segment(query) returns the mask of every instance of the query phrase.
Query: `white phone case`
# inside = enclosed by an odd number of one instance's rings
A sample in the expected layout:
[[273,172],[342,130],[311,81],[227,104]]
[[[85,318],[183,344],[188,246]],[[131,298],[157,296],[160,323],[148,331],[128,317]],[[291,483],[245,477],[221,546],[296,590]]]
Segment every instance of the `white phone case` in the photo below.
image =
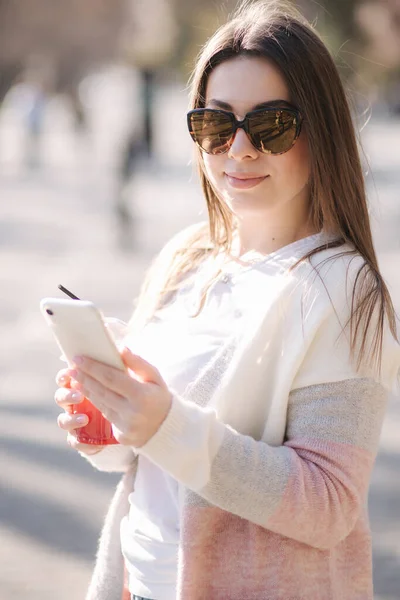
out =
[[67,361],[70,367],[73,363],[73,358],[77,356],[87,356],[111,366],[122,370],[126,369],[114,340],[106,327],[101,313],[92,302],[79,300],[52,298],[44,298],[40,304],[41,311]]

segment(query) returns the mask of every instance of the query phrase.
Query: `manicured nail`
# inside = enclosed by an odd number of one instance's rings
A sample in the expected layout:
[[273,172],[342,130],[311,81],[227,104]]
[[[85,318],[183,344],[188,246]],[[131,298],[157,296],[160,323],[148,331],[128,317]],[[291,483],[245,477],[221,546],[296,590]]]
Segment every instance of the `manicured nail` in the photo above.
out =
[[83,357],[79,356],[77,356],[73,358],[73,362],[78,365],[83,364],[84,360]]

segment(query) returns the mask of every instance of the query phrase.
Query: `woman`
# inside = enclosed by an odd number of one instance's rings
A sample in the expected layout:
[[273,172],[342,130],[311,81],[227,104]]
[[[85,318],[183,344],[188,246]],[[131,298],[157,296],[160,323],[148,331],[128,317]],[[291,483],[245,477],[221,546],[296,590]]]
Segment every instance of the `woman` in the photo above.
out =
[[193,75],[189,131],[197,147],[201,181],[209,213],[209,222],[182,232],[164,248],[147,277],[122,357],[130,370],[127,375],[78,356],[75,369],[60,372],[56,400],[63,409],[87,395],[112,423],[120,446],[93,448],[77,444],[73,432],[83,423],[67,413],[58,419],[71,444],[100,469],[126,471],[106,520],[88,599],[120,599],[125,565],[131,598],[198,600],[208,598],[227,600],[372,600],[371,542],[367,511],[367,494],[389,391],[398,393],[400,356],[393,305],[378,267],[371,236],[362,171],[348,104],[333,60],[315,32],[294,9],[267,1],[245,6],[214,35],[202,51]]

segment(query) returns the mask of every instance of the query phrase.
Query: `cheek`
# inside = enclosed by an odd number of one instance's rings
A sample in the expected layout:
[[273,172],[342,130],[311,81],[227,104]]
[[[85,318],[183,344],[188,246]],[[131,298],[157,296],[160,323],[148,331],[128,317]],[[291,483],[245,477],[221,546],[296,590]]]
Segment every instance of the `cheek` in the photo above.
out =
[[306,184],[309,178],[310,170],[308,144],[306,137],[301,135],[291,150],[284,154],[277,157],[277,169],[282,179],[302,187]]
[[203,154],[203,161],[205,169],[206,174],[208,178],[214,185],[218,182],[220,182],[223,175],[224,169],[224,159],[221,154],[221,156],[215,156],[207,154]]

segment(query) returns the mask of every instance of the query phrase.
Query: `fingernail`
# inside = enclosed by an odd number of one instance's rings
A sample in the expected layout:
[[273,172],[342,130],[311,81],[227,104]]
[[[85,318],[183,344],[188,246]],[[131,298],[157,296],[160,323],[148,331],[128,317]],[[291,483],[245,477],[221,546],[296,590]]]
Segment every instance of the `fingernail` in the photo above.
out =
[[81,424],[85,424],[89,421],[88,420],[87,416],[83,415],[81,415],[76,417],[76,421]]
[[83,359],[84,361],[83,357],[79,356],[77,356],[73,358],[73,362],[78,365],[83,364]]

